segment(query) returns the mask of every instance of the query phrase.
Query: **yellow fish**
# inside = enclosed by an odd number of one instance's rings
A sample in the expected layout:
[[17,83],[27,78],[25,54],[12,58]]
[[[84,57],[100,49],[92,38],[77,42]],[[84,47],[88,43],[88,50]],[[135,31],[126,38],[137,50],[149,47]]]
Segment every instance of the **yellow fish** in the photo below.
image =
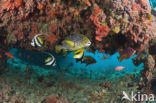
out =
[[49,66],[52,65],[50,66],[55,66],[56,64],[56,60],[54,56],[52,54],[44,52],[50,56],[46,58],[44,62],[45,62],[45,65]]
[[[55,49],[56,53],[60,53],[61,51],[62,50],[63,50],[63,54],[66,54],[67,51],[75,51],[76,55],[75,54],[74,58],[78,58],[82,56],[84,51],[83,49],[85,49],[85,48],[90,46],[91,45],[91,41],[86,36],[82,34],[74,34],[72,35],[71,35],[65,38],[65,40],[63,40],[61,45],[56,45]],[[77,51],[78,50],[80,51]]]
[[37,34],[37,36],[36,34],[32,40],[31,45],[34,46],[42,47],[44,43],[43,39],[40,37],[42,34]]

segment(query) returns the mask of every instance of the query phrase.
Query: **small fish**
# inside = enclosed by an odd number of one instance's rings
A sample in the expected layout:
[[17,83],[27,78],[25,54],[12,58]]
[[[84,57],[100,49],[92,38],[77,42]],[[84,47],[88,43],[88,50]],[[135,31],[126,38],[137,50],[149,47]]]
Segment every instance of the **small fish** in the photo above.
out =
[[0,52],[4,53],[4,55],[5,55],[9,58],[14,59],[14,56],[12,54],[1,49],[0,48]]
[[38,47],[42,47],[44,43],[41,37],[39,37],[43,34],[37,34],[37,36],[36,34],[32,40],[31,44],[33,47],[38,46]]
[[119,50],[120,57],[119,55],[118,59],[121,63],[124,59],[128,59],[133,56],[136,52],[136,50],[130,47],[127,47],[129,48],[122,50],[124,49]]
[[14,57],[11,53],[7,52],[5,52],[5,55],[12,59],[14,59]]
[[76,59],[78,60],[76,62],[80,61],[81,63],[85,63],[86,65],[87,66],[91,64],[96,64],[97,63],[95,59],[93,57],[89,56],[85,56],[80,59]]
[[45,65],[50,66],[50,65],[55,66],[56,66],[56,62],[55,58],[52,54],[44,52],[50,56],[46,58],[45,61]]
[[88,39],[89,38],[84,35],[80,34],[73,34],[75,35],[71,35],[65,38],[66,39],[62,41],[62,45],[56,45],[55,49],[56,51],[56,53],[60,53],[61,50],[63,50],[63,54],[66,54],[67,51],[74,51],[78,50],[83,49],[90,46],[91,45],[91,41]]
[[126,68],[122,66],[117,66],[115,69],[115,71],[121,71],[122,70]]

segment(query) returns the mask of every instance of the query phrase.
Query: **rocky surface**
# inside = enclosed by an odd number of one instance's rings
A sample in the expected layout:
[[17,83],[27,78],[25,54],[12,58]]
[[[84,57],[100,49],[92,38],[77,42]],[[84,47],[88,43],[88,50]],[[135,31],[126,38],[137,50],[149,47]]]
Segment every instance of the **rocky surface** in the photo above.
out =
[[[104,79],[94,80],[84,79],[72,78],[68,78],[66,75],[66,78],[62,78],[63,74],[62,72],[61,74],[56,76],[57,75],[50,74],[46,76],[42,76],[36,75],[35,71],[31,71],[34,73],[26,72],[19,72],[19,68],[18,68],[14,70],[8,69],[8,72],[0,77],[0,90],[1,88],[0,95],[0,102],[22,103],[55,103],[56,101],[59,103],[111,103],[121,103],[122,93],[122,91],[126,91],[126,93],[130,94],[133,89],[133,92],[137,92],[139,87],[136,81],[139,81],[140,77],[141,76],[136,76],[133,74],[128,75],[119,79],[114,80],[110,81],[105,81]],[[130,101],[124,100],[123,99],[122,103],[126,103]],[[143,88],[140,92],[144,92]],[[16,75],[13,74],[16,73]]]

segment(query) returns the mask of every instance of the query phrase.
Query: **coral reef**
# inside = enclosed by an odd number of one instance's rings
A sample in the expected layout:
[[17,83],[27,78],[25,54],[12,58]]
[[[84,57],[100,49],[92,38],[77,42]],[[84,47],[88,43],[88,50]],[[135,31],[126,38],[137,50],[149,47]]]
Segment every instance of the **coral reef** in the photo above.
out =
[[[9,0],[7,1],[1,1],[0,12],[1,16],[0,23],[0,28],[8,28],[4,31],[7,33],[0,35],[6,35],[8,43],[8,45],[13,44],[17,44],[18,42],[19,47],[23,48],[30,48],[29,43],[28,43],[32,38],[35,34],[40,33],[46,34],[45,37],[47,41],[49,46],[54,46],[59,43],[61,39],[68,35],[72,35],[74,33],[81,33],[87,35],[91,40],[96,42],[92,44],[97,46],[91,49],[95,50],[96,49],[108,51],[110,50],[115,51],[119,48],[131,47],[137,50],[137,52],[141,52],[144,49],[143,46],[146,45],[148,46],[148,42],[150,39],[155,37],[155,29],[156,25],[154,24],[155,20],[155,17],[151,15],[150,11],[151,11],[148,1],[139,0],[135,0],[131,1],[125,0],[124,1],[118,0],[106,1],[100,4],[97,3],[102,1],[87,0],[73,1],[68,0],[68,3],[64,1],[59,1],[55,0],[51,2],[47,0],[42,0],[37,2],[30,0],[26,0],[28,1],[22,0],[18,1],[14,0],[14,1]],[[122,36],[128,43],[124,41],[119,41],[118,40]],[[102,6],[109,3],[110,7]],[[117,38],[111,42],[110,38]],[[107,47],[103,44],[112,44]],[[119,46],[120,42],[123,44]],[[49,49],[47,45],[46,49]]]
[[12,10],[16,8],[20,8],[22,6],[23,0],[9,0],[4,2],[3,2],[1,10],[1,12],[5,10],[7,11]]
[[93,22],[96,27],[96,33],[95,31],[96,35],[95,39],[98,41],[102,41],[102,38],[107,36],[110,30],[109,27],[104,23],[106,23],[105,18],[106,20],[106,15],[104,13],[99,7],[98,5],[95,5],[93,11],[94,11],[92,15],[91,14],[90,18]]
[[[29,49],[33,49],[30,44],[31,41],[34,36],[39,33],[44,34],[46,45],[41,49],[33,48],[40,51],[49,50],[53,50],[56,44],[60,43],[62,39],[67,36],[76,33],[80,33],[85,35],[92,41],[92,45],[90,51],[95,52],[93,51],[98,50],[101,52],[106,52],[112,54],[120,50],[120,49],[124,50],[130,47],[134,49],[139,56],[134,60],[135,64],[139,64],[139,62],[145,62],[145,68],[144,73],[145,83],[147,79],[151,82],[154,71],[156,58],[155,50],[156,32],[156,17],[151,14],[151,8],[147,0],[100,0],[50,0],[39,0],[41,1],[33,0],[6,0],[8,1],[0,0],[0,38],[2,39],[0,42],[0,48],[7,50],[14,47]],[[141,58],[140,55],[144,55],[147,54],[147,57]],[[5,66],[5,60],[1,60],[4,64]]]

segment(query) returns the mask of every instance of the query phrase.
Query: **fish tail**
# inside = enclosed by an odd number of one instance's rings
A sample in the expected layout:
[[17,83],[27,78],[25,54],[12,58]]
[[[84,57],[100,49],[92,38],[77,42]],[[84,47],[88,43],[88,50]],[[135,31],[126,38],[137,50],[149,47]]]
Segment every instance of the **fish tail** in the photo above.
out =
[[55,48],[56,53],[60,53],[61,49],[60,45],[56,45]]
[[72,53],[76,53],[73,58],[77,59],[81,59],[84,55],[84,49],[80,49],[80,50],[75,51]]
[[82,60],[84,56],[84,52],[83,55],[79,58],[75,58],[77,63],[78,62],[80,61],[82,64]]
[[74,55],[74,57],[72,58],[78,59],[82,58],[83,54],[81,53]]

